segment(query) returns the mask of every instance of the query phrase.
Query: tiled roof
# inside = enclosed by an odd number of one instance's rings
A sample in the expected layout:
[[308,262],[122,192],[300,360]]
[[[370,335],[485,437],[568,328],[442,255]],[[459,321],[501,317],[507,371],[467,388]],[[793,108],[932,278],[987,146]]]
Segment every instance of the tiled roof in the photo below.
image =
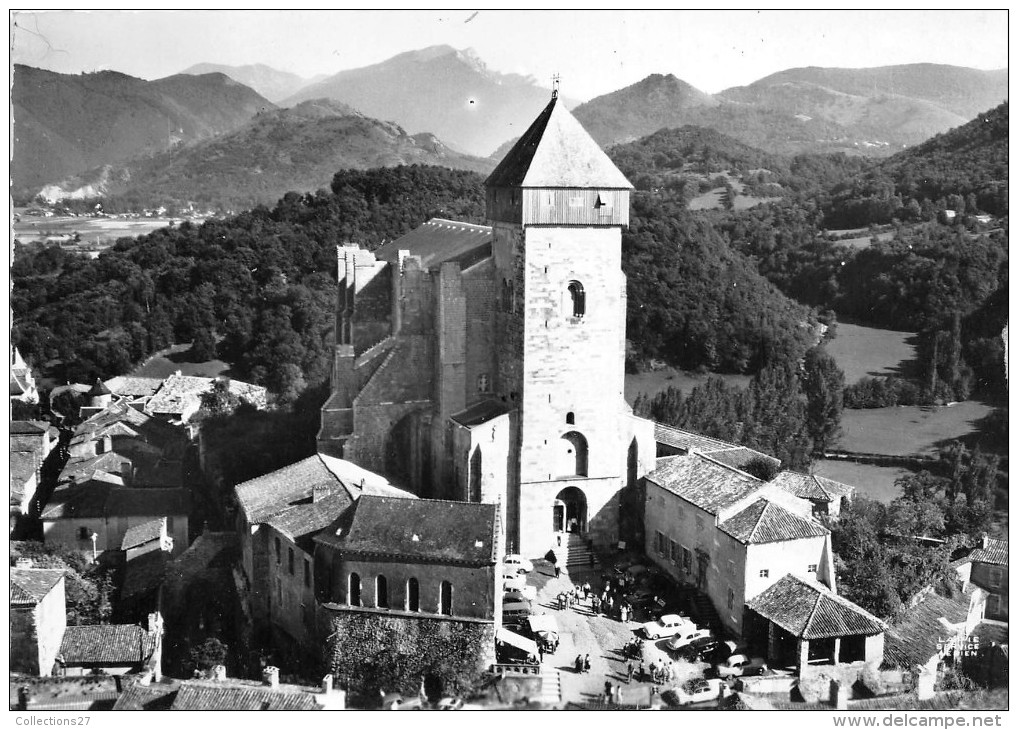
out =
[[881,620],[817,582],[809,581],[788,574],[748,602],[747,607],[797,637],[809,640],[854,635],[870,635],[882,632],[887,627]]
[[118,487],[102,482],[87,482],[76,486],[62,488],[55,491],[41,516],[45,520],[88,517],[123,516],[147,516],[156,517],[188,515],[190,511],[188,490],[182,488],[172,489],[155,488],[135,489]]
[[789,471],[783,471],[770,482],[800,498],[813,501],[828,502],[835,502],[846,496],[851,496],[856,488],[816,475],[810,475]]
[[122,600],[129,600],[143,596],[154,590],[163,582],[171,555],[163,550],[154,550],[138,556],[127,562],[124,568],[124,579],[120,595]]
[[819,537],[829,534],[829,530],[814,521],[792,513],[777,504],[761,498],[730,518],[719,524],[720,529],[745,544],[759,544],[791,540]]
[[489,399],[480,402],[450,416],[453,421],[464,427],[472,427],[486,422],[494,418],[502,415],[512,410],[512,406],[499,400]]
[[56,569],[16,568],[10,568],[10,605],[35,605],[42,601],[64,576],[65,571]]
[[716,460],[742,470],[750,462],[759,459],[772,463],[776,466],[780,464],[780,460],[761,452],[700,434],[690,432],[671,426],[655,422],[655,441],[660,444],[686,452],[695,451],[705,454]]
[[885,635],[884,654],[884,664],[889,667],[911,668],[923,664],[940,651],[940,642],[954,638],[958,631],[945,626],[941,618],[952,624],[964,624],[967,617],[971,593],[961,593],[952,599],[931,591],[920,601],[903,612],[901,617],[890,624]]
[[65,631],[59,654],[65,665],[101,664],[116,665],[133,665],[143,663],[151,655],[153,648],[148,632],[142,627],[137,625],[88,625],[84,626],[68,626]]
[[631,184],[575,118],[557,98],[553,98],[491,174],[485,182],[486,187],[547,187],[632,189]]
[[131,463],[131,459],[115,452],[107,452],[95,456],[73,457],[66,463],[59,476],[58,483],[66,483],[72,481],[72,476],[74,482],[81,483],[90,479],[96,471],[118,474],[123,474],[125,465],[129,474]]
[[321,454],[317,454],[263,476],[238,484],[235,489],[236,498],[250,524],[264,523],[270,518],[302,502],[309,502],[316,487],[327,490],[346,489],[352,500],[361,494],[388,494],[394,496],[413,496],[408,493],[391,486],[385,478],[364,469],[350,462]]
[[980,646],[988,646],[992,643],[1007,645],[1009,640],[1009,624],[991,623],[984,621],[977,625],[970,636],[977,640]]
[[93,396],[112,395],[110,389],[109,389],[98,377],[86,395]]
[[166,517],[160,517],[155,519],[129,527],[125,533],[121,546],[121,550],[127,550],[160,539],[165,529]]
[[743,499],[763,487],[764,483],[754,477],[699,453],[658,459],[656,468],[645,476],[647,480],[679,496],[711,514],[716,514],[721,510]]
[[345,516],[315,537],[316,542],[332,545],[343,552],[413,558],[419,560],[486,565],[495,560],[495,544],[498,515],[498,505],[437,500],[406,499],[363,495]]
[[12,372],[10,376],[10,396],[19,396],[25,394],[25,386],[20,381],[16,374]]
[[399,251],[406,250],[412,255],[420,257],[422,268],[429,269],[444,262],[458,262],[463,269],[491,255],[492,228],[488,226],[477,225],[442,219],[433,218],[412,231],[392,241],[385,243],[374,252],[377,259],[392,262],[397,261]]
[[998,539],[986,538],[986,547],[980,547],[972,551],[967,558],[974,562],[980,562],[1008,567],[1008,541]]
[[339,486],[333,493],[315,502],[293,506],[268,519],[267,524],[293,540],[312,534],[326,527],[339,518],[342,513],[354,503],[346,488]]
[[263,685],[242,683],[236,680],[227,680],[223,682],[207,682],[189,681],[182,683],[172,704],[170,709],[175,710],[205,711],[212,710],[316,710],[321,708],[310,691],[285,688],[273,689]]
[[118,376],[105,381],[105,385],[114,393],[120,395],[136,397],[144,397],[154,395],[162,384],[162,380],[158,378],[123,376]]
[[[191,408],[198,406],[201,394],[210,390],[215,379],[203,377],[174,374],[165,379],[159,390],[148,402],[145,407],[148,413],[182,414]],[[256,407],[263,408],[266,404],[266,388],[240,381],[229,380],[229,389],[231,393],[247,401]]]
[[47,433],[50,425],[44,421],[22,420],[11,420],[10,425],[9,434],[25,435],[34,434],[40,434]]
[[126,687],[117,699],[112,709],[116,711],[146,711],[169,710],[176,695],[180,683],[175,680],[164,680],[164,682],[145,685],[135,682]]

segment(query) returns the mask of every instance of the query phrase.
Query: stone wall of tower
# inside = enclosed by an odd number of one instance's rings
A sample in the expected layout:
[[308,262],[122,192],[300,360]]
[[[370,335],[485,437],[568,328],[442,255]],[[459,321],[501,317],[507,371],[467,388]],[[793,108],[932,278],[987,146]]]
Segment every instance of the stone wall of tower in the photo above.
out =
[[[462,272],[463,286],[466,297],[466,405],[471,404],[495,393],[496,365],[494,321],[496,304],[497,290],[494,285],[494,267],[490,258]],[[488,389],[482,392],[478,381],[482,375],[487,377]]]
[[[621,477],[619,449],[621,440],[619,417],[623,408],[624,350],[618,346],[624,338],[622,290],[624,283],[621,271],[621,234],[618,228],[588,228],[528,227],[525,231],[526,268],[523,357],[524,386],[522,395],[521,482],[551,481],[563,475],[554,472],[561,435],[577,431],[586,439],[588,456],[587,477]],[[572,281],[581,283],[585,294],[585,312],[581,318],[572,317],[572,302],[568,288]],[[573,413],[572,424],[567,423],[567,414]]]

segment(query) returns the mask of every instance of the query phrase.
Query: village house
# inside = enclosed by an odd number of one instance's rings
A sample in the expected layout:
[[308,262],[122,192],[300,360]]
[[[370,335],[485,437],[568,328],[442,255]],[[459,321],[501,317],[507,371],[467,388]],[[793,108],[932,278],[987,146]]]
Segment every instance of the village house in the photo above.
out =
[[150,615],[146,626],[127,624],[69,626],[65,629],[56,660],[58,673],[63,676],[84,676],[92,674],[122,675],[131,673],[152,672],[157,679],[161,676],[161,658],[163,635],[162,619],[157,612]]
[[1007,540],[995,539],[984,536],[979,546],[973,550],[962,560],[956,563],[959,576],[965,585],[974,584],[987,592],[984,619],[1008,624],[1009,601],[1008,557],[1009,545]]
[[798,498],[811,502],[813,516],[836,518],[840,515],[843,506],[851,501],[856,488],[817,475],[783,471],[770,481]]
[[13,534],[18,525],[23,524],[26,517],[36,515],[39,507],[37,496],[38,491],[42,485],[42,468],[55,452],[59,441],[59,431],[44,421],[10,421],[10,447],[9,451],[10,461],[10,533]]
[[39,401],[39,392],[31,369],[24,360],[16,347],[12,347],[10,365],[10,400],[36,405]]
[[[175,424],[187,424],[201,406],[201,396],[211,390],[216,379],[196,376],[184,376],[178,371],[173,375],[167,377],[156,392],[144,404],[145,413]],[[229,384],[229,392],[259,409],[265,408],[267,401],[267,392],[265,388],[244,382],[230,379]]]
[[66,626],[64,569],[19,568],[10,569],[10,671],[39,676],[47,676],[52,673]]

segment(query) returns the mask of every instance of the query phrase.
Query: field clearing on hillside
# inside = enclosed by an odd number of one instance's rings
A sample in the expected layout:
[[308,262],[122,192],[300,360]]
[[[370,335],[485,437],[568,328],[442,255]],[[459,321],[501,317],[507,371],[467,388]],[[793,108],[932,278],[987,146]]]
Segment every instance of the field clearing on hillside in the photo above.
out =
[[904,362],[916,358],[916,333],[880,329],[845,323],[837,323],[836,337],[825,345],[825,349],[837,362],[840,368],[844,371],[846,384],[853,384],[863,377],[894,375],[900,374],[900,370]]
[[848,461],[828,460],[819,460],[814,466],[814,474],[856,487],[856,494],[888,504],[901,494],[895,484],[895,480],[911,473],[907,468],[856,463]]
[[191,344],[178,344],[165,349],[153,355],[129,374],[134,377],[165,378],[179,371],[182,375],[206,377],[217,377],[221,375],[229,375],[231,365],[221,360],[215,359],[202,362],[191,362],[188,360]]
[[[25,244],[52,239],[56,242],[73,238],[74,234],[80,234],[81,243],[102,243],[111,244],[121,237],[134,237],[150,233],[155,230],[166,227],[172,223],[179,224],[183,218],[101,218],[65,216],[37,217],[24,215],[12,223],[15,238]],[[191,219],[192,224],[199,225],[205,219]]]
[[[866,234],[861,236],[836,241],[836,243],[858,249],[863,249],[872,246],[874,234]],[[884,242],[894,239],[894,232],[882,232],[874,235],[879,241]]]
[[842,416],[842,435],[837,444],[838,449],[854,452],[890,455],[930,455],[936,453],[938,446],[949,440],[957,439],[977,431],[977,422],[992,413],[993,406],[973,401],[966,401],[947,406],[933,407],[905,406],[871,409],[846,409]]
[[[669,387],[679,387],[686,396],[695,387],[704,383],[711,374],[702,375],[683,371],[670,367],[659,370],[636,374],[627,373],[625,377],[625,399],[631,404],[638,394],[642,392],[651,397],[665,390]],[[723,379],[728,385],[734,385],[740,387],[746,387],[751,379],[752,375],[728,374],[713,374]]]

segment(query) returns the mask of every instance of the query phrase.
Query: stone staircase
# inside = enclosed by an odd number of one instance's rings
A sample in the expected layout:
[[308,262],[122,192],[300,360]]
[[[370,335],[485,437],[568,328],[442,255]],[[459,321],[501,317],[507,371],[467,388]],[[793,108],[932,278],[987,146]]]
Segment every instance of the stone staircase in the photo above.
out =
[[590,569],[592,553],[588,546],[587,540],[579,535],[572,533],[564,533],[563,538],[563,545],[553,548],[560,567],[570,573]]
[[542,667],[541,675],[542,681],[542,690],[540,698],[541,703],[547,705],[558,705],[561,701],[561,683],[559,670],[551,667]]
[[708,628],[717,636],[721,636],[722,626],[720,618],[712,602],[705,594],[695,590],[689,597],[691,615],[697,625],[704,628]]

